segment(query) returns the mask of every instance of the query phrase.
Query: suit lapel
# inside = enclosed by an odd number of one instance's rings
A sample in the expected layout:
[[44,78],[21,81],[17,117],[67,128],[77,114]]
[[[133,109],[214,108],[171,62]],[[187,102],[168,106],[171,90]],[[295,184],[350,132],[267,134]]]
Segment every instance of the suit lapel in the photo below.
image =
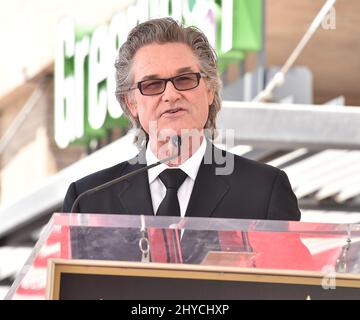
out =
[[[230,188],[228,184],[221,175],[216,175],[216,166],[213,160],[218,158],[214,157],[214,152],[222,152],[215,148],[212,143],[208,141],[205,155],[198,172],[194,185],[185,216],[188,217],[211,217],[214,211]],[[205,159],[211,159],[211,163],[206,165]]]
[[[121,203],[124,208],[126,213],[140,215],[138,214],[150,215],[154,215],[149,183],[147,171],[141,173],[129,178],[122,183],[116,191],[116,193]],[[140,151],[138,156],[130,160],[129,161],[128,168],[129,168],[125,174],[141,168],[146,166],[145,153],[145,148]]]
[[[185,217],[211,217],[214,211],[230,188],[228,184],[221,175],[216,175],[216,166],[213,159],[220,159],[213,154],[222,151],[215,148],[212,143],[208,141],[205,155],[198,172],[186,212]],[[154,215],[150,189],[149,184],[147,171],[145,171],[128,179],[117,185],[115,191],[123,208],[127,214],[135,214]],[[136,170],[146,165],[145,156],[145,148],[141,150],[138,156],[129,161],[128,169],[123,174]],[[210,164],[205,163],[205,159],[212,159]],[[209,153],[212,155],[209,158]]]

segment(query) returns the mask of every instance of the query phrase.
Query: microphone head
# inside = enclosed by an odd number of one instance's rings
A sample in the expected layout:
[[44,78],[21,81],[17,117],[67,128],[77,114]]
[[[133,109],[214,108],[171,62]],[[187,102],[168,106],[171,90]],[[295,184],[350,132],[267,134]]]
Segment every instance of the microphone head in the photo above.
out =
[[181,143],[181,137],[179,135],[175,135],[171,137],[171,140],[173,144],[177,149],[178,155],[180,155]]

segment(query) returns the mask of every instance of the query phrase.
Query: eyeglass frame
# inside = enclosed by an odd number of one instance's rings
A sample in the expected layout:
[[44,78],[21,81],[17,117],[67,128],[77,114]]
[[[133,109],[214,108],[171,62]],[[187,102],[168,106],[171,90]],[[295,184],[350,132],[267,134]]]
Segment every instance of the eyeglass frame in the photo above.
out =
[[[161,94],[166,90],[167,83],[170,81],[173,85],[176,90],[181,91],[186,91],[194,89],[199,86],[200,82],[200,80],[204,75],[200,72],[188,72],[173,77],[165,78],[160,78],[148,79],[137,82],[135,87],[132,87],[128,89],[129,91],[139,89],[140,93],[145,96],[153,96]],[[147,81],[151,81],[152,80],[160,80],[165,81],[164,90],[158,93],[152,94],[144,94],[141,88],[142,83]],[[196,86],[192,87],[188,89],[178,89],[174,83],[174,79],[189,74],[195,74],[196,76],[197,82]]]

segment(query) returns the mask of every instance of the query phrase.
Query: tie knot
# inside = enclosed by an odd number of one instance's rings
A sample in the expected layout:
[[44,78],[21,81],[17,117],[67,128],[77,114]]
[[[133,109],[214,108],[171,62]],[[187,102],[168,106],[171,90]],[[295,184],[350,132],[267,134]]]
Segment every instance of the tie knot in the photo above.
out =
[[178,189],[187,177],[187,174],[182,171],[181,169],[167,169],[160,173],[159,176],[160,180],[161,180],[167,189]]

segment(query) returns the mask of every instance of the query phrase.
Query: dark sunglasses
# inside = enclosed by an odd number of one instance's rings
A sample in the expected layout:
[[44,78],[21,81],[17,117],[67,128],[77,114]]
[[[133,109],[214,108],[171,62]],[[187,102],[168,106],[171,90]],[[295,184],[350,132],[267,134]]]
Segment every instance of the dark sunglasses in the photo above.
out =
[[139,89],[142,95],[147,96],[157,95],[162,93],[165,91],[167,83],[170,81],[174,86],[177,90],[182,91],[190,90],[195,88],[199,85],[200,79],[203,76],[198,71],[194,73],[187,73],[172,77],[163,79],[151,79],[137,82],[136,86],[129,89],[132,90]]

